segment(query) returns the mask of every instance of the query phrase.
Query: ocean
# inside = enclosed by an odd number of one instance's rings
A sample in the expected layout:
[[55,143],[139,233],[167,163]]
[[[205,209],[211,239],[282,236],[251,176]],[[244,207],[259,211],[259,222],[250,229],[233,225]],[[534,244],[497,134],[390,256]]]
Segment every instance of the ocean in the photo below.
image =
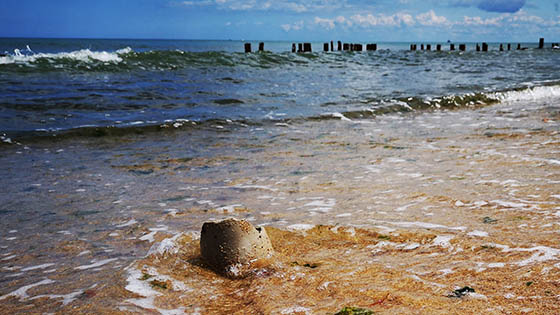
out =
[[[297,314],[334,313],[346,305],[368,307],[379,313],[449,312],[463,308],[467,312],[537,312],[558,310],[560,263],[560,159],[560,50],[521,42],[522,49],[499,51],[500,43],[490,43],[488,52],[476,52],[474,43],[467,43],[467,51],[449,51],[449,43],[431,42],[432,51],[410,51],[410,43],[377,43],[377,51],[322,51],[323,42],[312,43],[313,53],[291,53],[292,42],[264,41],[265,52],[255,52],[259,41],[251,41],[253,53],[244,53],[244,41],[80,39],[4,39],[0,41],[0,222],[0,312],[81,313],[260,313]],[[200,259],[197,245],[202,222],[233,217],[268,227],[278,262],[243,279],[227,279],[208,269]],[[463,285],[477,290],[461,305],[447,295]],[[433,51],[440,43],[443,51]]]

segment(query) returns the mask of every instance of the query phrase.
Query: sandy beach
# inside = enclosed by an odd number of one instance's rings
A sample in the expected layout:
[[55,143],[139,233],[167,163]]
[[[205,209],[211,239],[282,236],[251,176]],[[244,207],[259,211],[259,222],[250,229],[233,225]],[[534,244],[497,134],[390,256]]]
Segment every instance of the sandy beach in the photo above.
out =
[[[26,217],[5,215],[19,227],[2,233],[0,312],[5,314],[31,311],[45,313],[146,313],[333,314],[347,306],[366,308],[378,314],[448,314],[452,313],[539,314],[559,312],[560,232],[560,146],[558,98],[516,100],[473,109],[389,114],[366,120],[341,118],[253,127],[234,124],[215,124],[187,130],[172,127],[162,133],[127,134],[116,137],[86,137],[34,142],[30,144],[3,144],[0,162],[8,209],[18,208],[27,210]],[[198,243],[202,222],[232,217],[266,227],[276,253],[274,262],[243,279],[229,280],[208,269],[200,258]],[[43,216],[44,226],[38,229],[35,216]],[[62,212],[74,219],[62,219]]]

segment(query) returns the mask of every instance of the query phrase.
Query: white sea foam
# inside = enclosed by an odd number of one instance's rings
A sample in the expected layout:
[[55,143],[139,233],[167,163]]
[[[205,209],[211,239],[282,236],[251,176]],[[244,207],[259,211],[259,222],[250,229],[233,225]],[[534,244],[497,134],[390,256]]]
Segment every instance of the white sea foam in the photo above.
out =
[[45,295],[41,295],[31,298],[31,300],[37,299],[45,297],[52,299],[62,299],[63,306],[64,306],[72,302],[77,299],[77,297],[84,293],[83,289],[78,291],[72,292],[68,294],[62,295],[51,295],[53,294]]
[[488,233],[483,231],[476,230],[474,231],[470,232],[466,235],[472,236],[479,237],[488,237]]
[[90,261],[93,263],[89,265],[84,265],[76,267],[73,269],[80,270],[85,270],[87,269],[99,267],[114,261],[118,260],[118,258],[110,258],[112,259],[107,259],[99,261]]
[[343,121],[347,121],[351,122],[352,120],[346,117],[341,113],[337,112],[333,112],[335,113],[325,113],[324,116],[330,116],[334,118],[338,118]]
[[289,230],[298,231],[306,231],[311,229],[314,228],[314,225],[310,224],[294,224],[287,226],[288,231]]
[[438,246],[446,248],[452,247],[450,240],[454,238],[454,236],[450,235],[439,235],[433,240],[432,244],[435,246]]
[[415,228],[436,229],[442,229],[455,230],[462,231],[466,230],[466,227],[450,227],[442,225],[424,222],[399,222],[379,221],[386,223],[406,228]]
[[[132,267],[128,267],[128,274],[127,283],[125,289],[142,297],[142,298],[127,299],[126,302],[136,306],[145,310],[155,310],[161,314],[168,315],[185,314],[184,306],[177,309],[165,309],[159,308],[155,305],[154,301],[156,297],[162,295],[162,294],[151,287],[149,281],[140,280],[143,276],[141,271]],[[159,275],[155,275],[157,279],[169,279],[171,278]],[[172,281],[174,289],[178,290],[180,286],[176,286],[176,281]],[[150,270],[150,275],[153,275],[154,270]],[[184,289],[188,289],[185,285]]]
[[179,245],[177,244],[177,240],[184,234],[180,233],[170,238],[167,238],[163,240],[159,243],[152,245],[152,246],[148,252],[148,255],[157,254],[157,255],[172,254],[176,254],[179,250]]
[[512,91],[492,93],[488,96],[497,99],[503,102],[520,102],[533,101],[555,97],[560,97],[560,86],[553,85],[555,86],[541,86],[533,87],[518,91]]
[[299,313],[310,314],[310,309],[300,306],[294,306],[292,307],[286,308],[281,311],[280,314],[290,314]]
[[85,62],[98,61],[109,63],[119,63],[123,61],[122,57],[120,55],[128,53],[132,51],[132,49],[128,47],[115,52],[97,51],[92,51],[88,49],[84,49],[70,52],[50,53],[37,53],[29,55],[26,55],[16,52],[12,55],[0,57],[0,64],[28,64],[33,63],[40,59],[59,60],[64,59],[68,59]]
[[235,205],[224,206],[220,207],[215,210],[228,213],[232,213],[235,212],[235,208],[239,208],[244,206],[241,204],[233,204]]
[[139,238],[140,240],[144,241],[148,241],[151,243],[155,241],[154,237],[157,232],[163,231],[167,231],[168,229],[168,227],[164,225],[158,225],[158,227],[154,228],[149,228],[150,231],[151,232]]
[[124,223],[118,225],[115,227],[119,228],[128,226],[138,223],[135,219],[132,219]]
[[38,265],[25,268],[21,269],[21,271],[26,272],[26,271],[30,271],[40,269],[44,269],[49,267],[55,265],[54,263],[45,263],[47,264]]
[[36,283],[24,286],[12,292],[2,296],[0,296],[0,300],[6,299],[7,298],[11,296],[15,297],[21,300],[25,300],[30,296],[27,294],[27,290],[37,286],[45,285],[54,283],[55,281],[49,279],[45,279],[41,281]]

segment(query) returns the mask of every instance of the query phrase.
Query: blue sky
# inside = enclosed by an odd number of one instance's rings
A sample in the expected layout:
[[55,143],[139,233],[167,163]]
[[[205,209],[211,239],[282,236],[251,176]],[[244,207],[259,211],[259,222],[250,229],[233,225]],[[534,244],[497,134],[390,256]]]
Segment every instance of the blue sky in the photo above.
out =
[[333,39],[391,41],[450,40],[479,41],[535,41],[539,37],[560,41],[560,0],[319,0],[49,0],[0,0],[0,37],[67,37],[90,38],[160,38],[185,39],[316,40],[320,41]]

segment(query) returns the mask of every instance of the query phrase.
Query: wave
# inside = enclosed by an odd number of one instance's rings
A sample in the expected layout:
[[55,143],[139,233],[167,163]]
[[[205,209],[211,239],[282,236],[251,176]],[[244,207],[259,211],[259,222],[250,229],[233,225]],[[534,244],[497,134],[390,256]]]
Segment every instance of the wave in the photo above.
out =
[[496,92],[480,93],[470,93],[462,95],[451,95],[433,98],[409,97],[378,102],[370,107],[365,105],[363,109],[339,112],[329,112],[307,117],[289,117],[278,119],[267,117],[260,119],[249,120],[245,119],[241,120],[222,119],[192,120],[181,118],[171,119],[160,122],[154,121],[137,121],[107,126],[80,126],[75,128],[51,130],[40,130],[15,132],[0,135],[0,145],[8,145],[23,141],[58,140],[70,138],[91,137],[119,137],[131,135],[142,135],[152,133],[172,133],[178,131],[196,131],[231,132],[239,128],[265,127],[269,126],[284,127],[308,121],[333,120],[340,120],[350,122],[361,120],[374,119],[378,116],[399,113],[406,113],[445,110],[463,110],[479,108],[499,103],[539,101],[554,99],[560,99],[560,82],[549,82],[545,85],[526,87]]
[[447,110],[474,109],[500,103],[525,102],[546,100],[555,98],[560,100],[560,82],[547,82],[546,85],[525,87],[521,87],[509,90],[495,92],[477,93],[469,93],[461,95],[453,95],[431,98],[425,98],[413,97],[393,99],[385,101],[377,102],[375,106],[367,107],[363,109],[341,112],[324,113],[318,116],[309,117],[312,120],[319,120],[338,119],[348,121],[356,119],[371,119],[377,116],[395,113],[403,113],[419,111],[436,110]]
[[203,52],[190,52],[179,50],[157,50],[142,52],[135,52],[130,46],[113,52],[101,51],[93,51],[86,49],[68,52],[52,53],[36,53],[28,48],[23,52],[15,48],[14,53],[0,56],[0,71],[28,72],[33,71],[66,71],[70,70],[81,71],[105,71],[114,72],[130,70],[172,70],[190,67],[227,66],[231,67],[238,66],[246,66],[262,68],[268,68],[280,65],[287,65],[291,64],[298,65],[305,64],[317,57],[313,54],[298,54],[262,52],[249,54],[241,53],[232,53],[215,51]]

